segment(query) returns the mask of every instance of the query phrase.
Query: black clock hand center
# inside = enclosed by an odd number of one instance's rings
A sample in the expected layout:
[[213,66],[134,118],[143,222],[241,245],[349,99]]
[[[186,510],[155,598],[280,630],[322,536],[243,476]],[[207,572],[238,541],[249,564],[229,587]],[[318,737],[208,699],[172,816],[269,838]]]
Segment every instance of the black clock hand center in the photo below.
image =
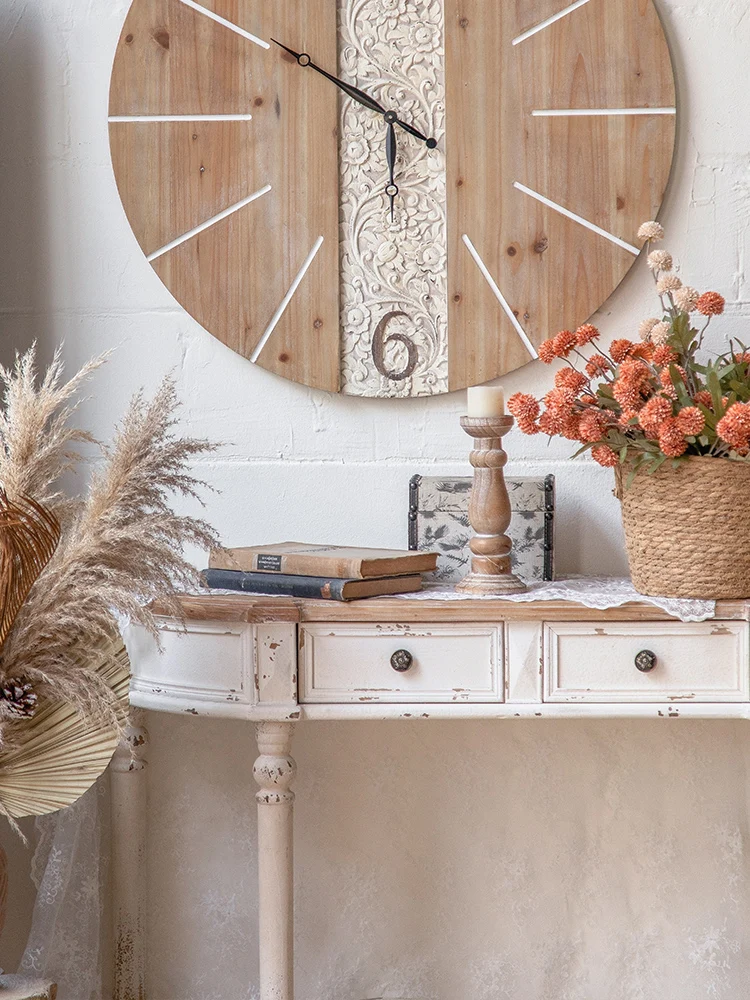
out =
[[415,128],[399,119],[395,112],[387,110],[381,103],[361,89],[334,76],[315,64],[308,53],[299,53],[271,37],[272,41],[292,56],[300,66],[314,70],[332,82],[355,101],[376,113],[383,115],[388,125],[397,124],[403,129],[425,143],[430,150],[436,147],[437,141],[433,138],[427,137]]

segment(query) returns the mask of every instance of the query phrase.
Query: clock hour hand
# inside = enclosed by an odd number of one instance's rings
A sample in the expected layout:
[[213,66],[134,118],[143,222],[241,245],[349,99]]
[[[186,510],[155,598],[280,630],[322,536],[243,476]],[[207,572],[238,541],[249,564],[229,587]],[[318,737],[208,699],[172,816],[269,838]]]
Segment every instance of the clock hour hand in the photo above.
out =
[[400,119],[396,117],[395,122],[404,130],[425,143],[428,148],[433,149],[437,146],[437,140],[432,137],[427,137],[418,130]]
[[385,121],[389,124],[399,125],[403,129],[425,143],[428,148],[433,149],[437,146],[437,141],[433,138],[424,136],[421,132],[412,126],[404,122],[393,111],[389,111],[384,114]]
[[355,101],[375,112],[384,115],[387,111],[377,100],[358,88],[339,79],[315,64],[307,53],[298,53],[272,38],[271,40],[294,57],[300,66],[311,68],[325,77],[337,86]]
[[385,188],[385,192],[390,202],[390,210],[391,222],[394,222],[394,201],[399,190],[394,181],[394,176],[397,148],[395,130],[394,124],[389,121],[387,126],[386,145],[386,155],[389,172],[389,181]]

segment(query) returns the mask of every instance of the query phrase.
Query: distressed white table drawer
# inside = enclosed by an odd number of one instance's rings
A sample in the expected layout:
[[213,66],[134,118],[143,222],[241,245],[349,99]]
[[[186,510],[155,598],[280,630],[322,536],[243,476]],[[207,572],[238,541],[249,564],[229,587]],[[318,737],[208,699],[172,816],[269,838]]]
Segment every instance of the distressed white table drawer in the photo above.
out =
[[[657,702],[666,701],[727,702],[748,700],[748,676],[747,623],[740,621],[709,621],[702,623],[664,622],[614,623],[552,623],[544,625],[545,702],[585,701],[590,702]],[[636,656],[644,650],[655,655],[654,667],[644,673],[636,667]]]
[[187,621],[184,626],[166,618],[157,619],[163,650],[161,654],[155,640],[140,626],[130,626],[123,632],[131,663],[131,704],[153,710],[245,719],[266,711],[269,718],[296,711],[297,702],[297,625],[291,622],[248,623],[229,621]]
[[[323,623],[305,625],[300,628],[301,658],[300,701],[304,703],[379,702],[409,703],[418,702],[494,702],[503,700],[503,645],[501,625],[370,625]],[[400,671],[393,667],[392,659],[401,650],[408,655],[394,658],[393,662],[408,667]]]

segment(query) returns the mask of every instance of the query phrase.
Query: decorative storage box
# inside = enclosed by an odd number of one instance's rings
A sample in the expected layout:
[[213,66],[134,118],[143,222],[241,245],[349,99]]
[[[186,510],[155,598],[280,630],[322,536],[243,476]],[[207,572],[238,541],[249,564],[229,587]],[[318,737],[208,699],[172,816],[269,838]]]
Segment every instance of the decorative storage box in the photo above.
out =
[[[432,578],[435,582],[456,583],[467,571],[470,555],[468,544],[472,533],[468,518],[468,508],[472,477],[443,478],[415,475],[409,483],[409,519],[408,542],[410,550],[432,549],[439,552],[438,566]],[[554,510],[555,504],[554,475],[542,477],[505,478],[512,509],[512,519],[508,533],[512,540],[512,571],[526,582],[554,579]]]

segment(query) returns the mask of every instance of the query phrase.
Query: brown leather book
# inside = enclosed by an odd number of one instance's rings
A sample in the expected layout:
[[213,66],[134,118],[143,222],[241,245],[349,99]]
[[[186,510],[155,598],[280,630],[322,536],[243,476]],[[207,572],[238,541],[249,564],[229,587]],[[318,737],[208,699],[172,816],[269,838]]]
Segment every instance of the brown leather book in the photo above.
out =
[[433,552],[337,546],[294,542],[284,542],[263,546],[245,547],[212,551],[208,567],[215,569],[352,579],[400,576],[432,571],[436,567],[438,554]]

